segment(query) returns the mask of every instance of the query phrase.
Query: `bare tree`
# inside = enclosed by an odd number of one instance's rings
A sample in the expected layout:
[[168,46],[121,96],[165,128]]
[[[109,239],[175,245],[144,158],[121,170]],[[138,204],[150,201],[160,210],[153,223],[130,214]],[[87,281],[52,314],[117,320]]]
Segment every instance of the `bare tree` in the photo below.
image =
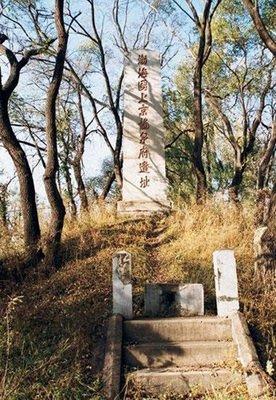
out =
[[99,130],[112,154],[114,165],[114,170],[117,182],[120,188],[122,185],[121,160],[120,160],[122,141],[123,128],[120,110],[121,87],[123,78],[123,70],[120,76],[117,91],[113,90],[109,74],[107,70],[106,52],[104,48],[101,34],[97,26],[96,19],[95,5],[93,0],[87,0],[90,6],[91,16],[91,22],[92,34],[89,33],[86,28],[80,22],[76,21],[82,35],[84,35],[94,43],[97,47],[99,54],[100,67],[104,81],[108,104],[107,105],[114,119],[116,130],[116,136],[115,147],[110,141],[108,133],[99,117],[97,106],[99,103],[85,84],[78,74],[72,63],[67,60],[67,63],[74,77],[80,85],[84,93],[85,93],[91,104],[95,118],[97,122]]
[[202,15],[200,17],[194,5],[191,0],[184,0],[189,8],[192,15],[191,15],[180,5],[178,1],[174,0],[173,1],[182,11],[196,26],[199,36],[197,53],[195,63],[193,79],[193,95],[194,117],[194,126],[195,132],[194,139],[193,162],[197,179],[197,194],[196,192],[197,201],[200,202],[205,198],[207,191],[207,182],[206,175],[203,163],[202,155],[204,140],[204,131],[202,113],[202,78],[203,68],[210,54],[212,46],[212,36],[211,25],[213,17],[221,1],[222,0],[207,0],[205,3]]
[[253,153],[255,144],[257,131],[262,121],[262,116],[266,103],[266,97],[271,88],[271,76],[272,70],[269,69],[267,81],[260,93],[259,102],[254,118],[250,118],[250,108],[246,99],[245,91],[249,83],[246,79],[246,72],[241,80],[239,76],[230,66],[228,66],[237,80],[238,93],[241,107],[242,117],[242,134],[235,134],[235,128],[223,108],[223,100],[208,89],[205,90],[205,97],[208,104],[221,119],[225,128],[217,127],[230,144],[234,152],[234,173],[229,188],[229,195],[232,200],[237,203],[239,202],[239,194],[245,171],[247,166],[249,157]]
[[[86,0],[89,6],[91,14],[91,27],[88,27],[82,23],[81,19],[76,20],[73,25],[73,29],[78,35],[87,39],[93,47],[95,55],[94,69],[93,73],[100,74],[104,87],[104,94],[103,99],[99,99],[94,90],[90,88],[87,80],[79,70],[77,63],[67,57],[67,64],[74,78],[79,85],[83,94],[90,103],[97,128],[97,132],[101,135],[110,151],[113,161],[113,169],[118,187],[122,188],[122,173],[121,171],[123,162],[121,153],[123,130],[123,122],[121,106],[122,91],[122,87],[124,76],[124,71],[123,64],[129,53],[130,49],[147,48],[150,44],[153,33],[153,28],[157,17],[155,12],[151,9],[143,14],[141,21],[132,30],[131,35],[127,38],[126,32],[129,22],[130,0],[124,1],[114,0],[112,10],[113,21],[115,29],[113,49],[117,50],[120,69],[115,81],[113,74],[112,68],[110,68],[109,49],[105,42],[105,27],[99,19],[95,6],[95,1],[91,0]],[[105,186],[99,197],[105,199],[114,180],[112,172],[107,178]],[[110,124],[105,124],[107,119]]]
[[19,182],[22,214],[24,226],[24,237],[27,254],[31,262],[37,259],[37,255],[42,253],[37,251],[40,239],[40,230],[37,211],[35,189],[32,174],[27,157],[12,127],[9,112],[9,105],[10,99],[19,82],[20,76],[23,69],[29,62],[31,58],[47,50],[47,49],[53,41],[49,40],[36,47],[32,47],[25,50],[21,59],[19,60],[13,51],[3,45],[3,40],[0,46],[0,50],[7,58],[9,63],[10,69],[9,75],[5,83],[0,82],[0,138],[5,148],[11,157],[15,166]]
[[77,209],[71,176],[71,167],[73,171],[77,186],[77,191],[80,201],[80,211],[88,211],[88,199],[82,173],[82,165],[86,142],[89,136],[94,131],[89,129],[89,128],[93,122],[94,118],[87,124],[83,108],[82,91],[79,85],[72,76],[72,74],[65,74],[65,80],[68,85],[68,95],[64,100],[60,99],[60,107],[63,111],[62,119],[63,119],[62,129],[60,129],[60,136],[62,144],[62,148],[59,154],[61,161],[61,165],[65,178],[69,200],[71,205],[71,215],[76,216],[77,212]]

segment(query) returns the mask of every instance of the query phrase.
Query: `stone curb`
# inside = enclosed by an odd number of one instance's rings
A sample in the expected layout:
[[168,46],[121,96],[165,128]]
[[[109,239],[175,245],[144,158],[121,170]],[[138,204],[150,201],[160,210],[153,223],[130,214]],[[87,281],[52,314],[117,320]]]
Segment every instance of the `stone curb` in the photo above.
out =
[[238,348],[238,358],[242,365],[246,375],[245,379],[249,394],[251,398],[257,398],[262,399],[269,391],[269,387],[264,377],[264,371],[263,371],[258,358],[255,347],[251,338],[247,323],[242,313],[241,312],[237,312],[231,315],[232,329],[232,333],[233,339],[236,344]]
[[104,393],[107,400],[113,400],[118,397],[120,392],[121,376],[121,369],[122,347],[122,329],[123,317],[118,314],[116,315],[112,315],[109,320],[108,327],[106,343],[106,347],[103,370]]

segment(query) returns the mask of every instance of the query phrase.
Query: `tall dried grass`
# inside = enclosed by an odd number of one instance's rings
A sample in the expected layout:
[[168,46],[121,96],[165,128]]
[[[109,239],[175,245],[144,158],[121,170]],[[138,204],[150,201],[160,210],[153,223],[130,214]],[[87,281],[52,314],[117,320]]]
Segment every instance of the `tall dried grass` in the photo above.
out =
[[[116,216],[113,209],[95,205],[90,212],[73,220],[67,219],[63,233],[62,256],[62,267],[48,276],[41,271],[30,273],[25,281],[12,289],[3,289],[0,295],[0,305],[2,310],[0,350],[3,356],[0,362],[0,367],[5,369],[5,306],[8,293],[13,296],[22,296],[22,303],[16,308],[9,329],[13,340],[9,349],[9,369],[5,376],[5,400],[38,399],[103,399],[99,377],[103,358],[105,329],[105,322],[111,311],[111,255],[118,250],[128,250],[133,256],[133,279],[135,312],[139,315],[143,307],[143,289],[146,282],[162,281],[199,282],[204,283],[207,312],[215,312],[214,280],[212,266],[212,251],[223,248],[234,249],[237,258],[240,298],[242,308],[249,322],[264,365],[267,360],[274,361],[273,348],[276,342],[273,330],[275,293],[272,284],[254,276],[252,243],[254,228],[254,207],[246,203],[240,210],[228,204],[210,203],[204,206],[190,205],[180,205],[170,216],[162,218],[150,218],[131,221]],[[16,260],[16,256],[22,249],[20,230],[17,226],[8,236],[0,235],[0,255]],[[7,251],[8,245],[13,237],[18,237],[19,241],[15,240]],[[47,230],[47,218],[43,222],[43,231]]]
[[254,274],[254,254],[253,245],[255,206],[250,203],[244,203],[240,209],[228,203],[210,202],[203,206],[194,204],[189,206],[180,206],[167,220],[168,228],[164,236],[164,242],[159,251],[159,257],[161,269],[159,273],[162,280],[178,280],[184,282],[195,282],[204,284],[206,308],[207,313],[215,311],[215,296],[214,279],[212,263],[212,254],[215,250],[224,249],[233,249],[236,256],[241,308],[247,319],[261,359],[265,367],[268,360],[274,364],[276,360],[275,354],[276,344],[275,328],[276,314],[276,298],[275,281],[272,274],[268,273],[264,276]]

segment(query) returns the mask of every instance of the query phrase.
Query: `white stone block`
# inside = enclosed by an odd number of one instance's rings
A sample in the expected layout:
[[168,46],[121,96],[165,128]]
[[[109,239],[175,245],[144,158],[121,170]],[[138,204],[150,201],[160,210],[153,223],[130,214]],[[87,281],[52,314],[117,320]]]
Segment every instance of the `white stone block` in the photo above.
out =
[[184,285],[180,285],[179,290],[176,295],[176,301],[180,306],[180,314],[184,316],[200,316],[204,315],[204,290],[202,284],[188,284]]
[[230,315],[239,310],[238,285],[236,267],[236,263],[234,253],[234,251],[230,250],[221,250],[213,252],[213,262],[215,278],[216,297],[217,307],[217,311],[219,316],[226,316]]
[[125,251],[121,251],[114,254],[112,262],[113,276],[112,283],[113,281],[113,314],[118,314],[122,315],[125,319],[133,319],[132,293],[131,272],[131,254]]
[[173,316],[199,316],[204,315],[204,296],[203,285],[199,284],[164,284],[146,284],[145,291],[145,315],[150,317]]

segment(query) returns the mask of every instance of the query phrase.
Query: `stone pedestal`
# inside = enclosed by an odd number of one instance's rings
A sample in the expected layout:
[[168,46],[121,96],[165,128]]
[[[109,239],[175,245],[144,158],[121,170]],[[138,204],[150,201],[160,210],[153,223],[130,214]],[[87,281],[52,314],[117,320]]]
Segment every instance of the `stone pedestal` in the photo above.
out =
[[122,315],[125,319],[133,319],[132,294],[131,271],[131,254],[127,252],[122,251],[114,254],[113,257],[113,296],[113,314],[118,314]]
[[125,70],[124,113],[123,154],[123,178],[122,201],[118,202],[118,213],[127,215],[143,213],[151,213],[169,210],[170,205],[167,199],[167,183],[165,171],[164,131],[163,120],[161,86],[159,54],[153,51],[143,50],[137,50],[130,53]]
[[230,250],[220,250],[213,253],[213,261],[215,277],[216,298],[217,306],[217,311],[219,316],[228,316],[234,313],[239,310],[238,287],[237,275],[236,268],[236,263],[234,255],[234,251]]
[[188,284],[184,285],[180,285],[179,290],[176,295],[176,301],[180,306],[180,314],[183,316],[200,316],[204,315],[204,290],[202,284]]
[[150,317],[171,316],[199,316],[204,315],[204,298],[203,285],[199,284],[146,284],[145,289],[145,315]]

